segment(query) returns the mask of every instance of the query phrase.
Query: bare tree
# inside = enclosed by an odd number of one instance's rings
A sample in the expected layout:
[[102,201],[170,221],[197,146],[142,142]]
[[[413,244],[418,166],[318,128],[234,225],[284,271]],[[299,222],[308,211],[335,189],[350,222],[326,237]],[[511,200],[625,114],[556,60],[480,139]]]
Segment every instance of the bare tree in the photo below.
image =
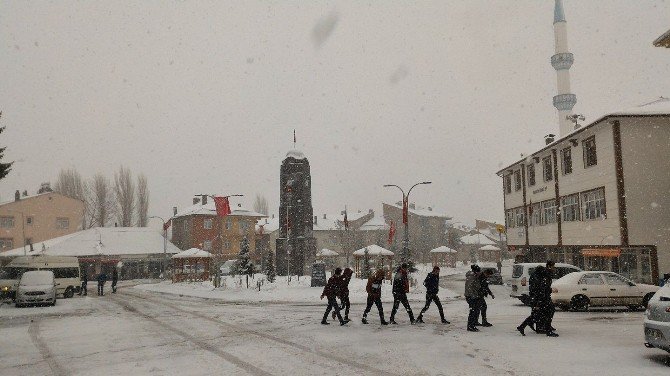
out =
[[87,197],[91,211],[91,215],[94,225],[101,227],[105,227],[112,219],[115,213],[116,205],[111,185],[108,179],[104,175],[97,173],[92,179],[87,188]]
[[147,227],[148,217],[149,193],[147,185],[147,177],[143,174],[139,174],[137,180],[137,202],[136,206],[137,210],[137,227]]
[[135,206],[135,187],[130,170],[121,166],[118,172],[115,173],[114,178],[114,188],[117,204],[117,219],[121,227],[128,227],[132,226],[132,219]]
[[269,208],[268,203],[265,197],[257,193],[254,201],[253,208],[255,212],[263,214],[268,215],[269,211]]
[[59,173],[54,187],[54,191],[69,197],[80,200],[84,203],[84,209],[82,227],[83,229],[90,227],[91,223],[90,209],[86,197],[86,188],[83,180],[80,174],[76,169],[72,168],[73,169],[62,169]]

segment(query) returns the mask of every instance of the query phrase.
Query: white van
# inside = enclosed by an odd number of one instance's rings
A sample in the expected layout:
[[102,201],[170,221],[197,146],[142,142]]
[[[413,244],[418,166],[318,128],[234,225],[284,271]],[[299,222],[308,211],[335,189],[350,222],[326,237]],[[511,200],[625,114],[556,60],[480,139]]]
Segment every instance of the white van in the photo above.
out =
[[10,298],[15,299],[18,284],[23,273],[27,271],[44,270],[49,270],[53,271],[57,287],[57,294],[66,298],[71,298],[80,288],[80,272],[78,259],[75,257],[63,257],[53,256],[37,255],[35,256],[25,256],[17,257],[4,267],[0,269],[0,296],[4,298]]
[[[510,296],[519,299],[523,304],[528,305],[530,304],[529,288],[529,279],[536,267],[547,265],[544,263],[519,263],[513,264],[512,273],[511,286],[512,290]],[[562,263],[557,263],[556,262],[552,280],[556,280],[570,273],[575,272],[582,271],[581,269],[573,265]]]
[[24,272],[21,277],[17,289],[15,303],[16,308],[28,305],[49,305],[54,306],[56,303],[56,296],[57,284],[55,280],[53,271],[49,270],[37,270]]

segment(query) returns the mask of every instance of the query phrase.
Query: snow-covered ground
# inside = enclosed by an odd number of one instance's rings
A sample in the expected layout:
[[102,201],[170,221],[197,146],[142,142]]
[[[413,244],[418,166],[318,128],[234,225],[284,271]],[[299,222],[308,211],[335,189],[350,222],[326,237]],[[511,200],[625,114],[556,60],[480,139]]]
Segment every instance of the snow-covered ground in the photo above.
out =
[[[154,293],[144,288],[123,287],[118,294],[59,300],[56,307],[19,309],[6,305],[0,307],[0,374],[43,375],[131,374],[136,375],[312,375],[316,374],[455,375],[485,374],[490,375],[667,375],[670,370],[664,363],[668,357],[663,351],[643,347],[642,312],[602,310],[583,313],[557,312],[555,322],[561,337],[551,338],[531,333],[522,338],[514,329],[530,311],[509,296],[506,286],[492,286],[497,299],[489,301],[489,320],[495,325],[476,334],[465,331],[467,304],[459,297],[448,299],[444,306],[450,325],[441,325],[434,306],[425,315],[426,324],[409,325],[405,311],[398,312],[398,326],[380,326],[374,307],[369,326],[359,322],[365,303],[358,295],[352,299],[351,323],[344,327],[319,324],[326,303],[318,299],[321,288],[295,287],[296,292],[287,292],[288,288],[277,287],[277,293],[289,297],[299,291],[309,292],[310,298],[285,303],[253,301],[232,303],[222,300]],[[443,280],[450,291],[460,291],[463,283],[461,274]],[[419,311],[422,304],[413,301],[413,310]],[[392,306],[385,304],[386,318]]]

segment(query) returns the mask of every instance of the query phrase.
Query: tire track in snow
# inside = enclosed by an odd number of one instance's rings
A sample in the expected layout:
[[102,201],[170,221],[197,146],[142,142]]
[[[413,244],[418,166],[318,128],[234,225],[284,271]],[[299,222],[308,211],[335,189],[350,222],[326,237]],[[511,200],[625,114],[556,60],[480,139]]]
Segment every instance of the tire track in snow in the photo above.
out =
[[330,360],[339,363],[367,372],[380,375],[398,375],[389,371],[383,370],[361,363],[355,361],[350,358],[334,355],[327,352],[306,346],[278,337],[265,333],[252,330],[233,324],[227,323],[209,316],[205,314],[180,308],[174,304],[143,295],[136,294],[125,291],[122,293],[140,299],[147,300],[159,305],[165,306],[177,311],[198,317],[202,319],[213,323],[225,329],[232,329],[253,335],[292,347],[301,351],[319,356]]
[[270,376],[271,374],[249,363],[244,361],[239,358],[212,345],[196,337],[191,335],[176,327],[162,322],[150,315],[141,312],[128,303],[123,301],[118,296],[112,296],[111,300],[118,304],[125,310],[150,321],[161,328],[168,328],[174,333],[194,344],[202,349],[214,354],[247,372],[254,375],[265,376]]
[[41,320],[37,319],[33,319],[28,328],[28,332],[32,342],[37,348],[44,359],[47,363],[53,375],[60,376],[64,376],[68,374],[61,365],[57,362],[48,346],[47,345],[40,335],[40,324]]

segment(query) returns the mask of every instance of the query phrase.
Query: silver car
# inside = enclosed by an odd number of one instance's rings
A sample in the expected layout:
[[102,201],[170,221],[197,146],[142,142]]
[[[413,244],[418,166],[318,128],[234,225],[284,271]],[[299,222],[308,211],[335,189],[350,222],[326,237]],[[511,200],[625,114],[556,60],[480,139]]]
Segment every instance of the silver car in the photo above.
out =
[[49,270],[42,270],[38,271],[28,271],[23,274],[18,285],[16,295],[15,306],[20,307],[28,305],[50,305],[52,306],[56,304],[56,284],[53,271]]
[[658,348],[670,352],[670,284],[667,284],[659,290],[651,299],[648,304],[645,314],[644,326],[645,338],[645,346],[652,348]]

